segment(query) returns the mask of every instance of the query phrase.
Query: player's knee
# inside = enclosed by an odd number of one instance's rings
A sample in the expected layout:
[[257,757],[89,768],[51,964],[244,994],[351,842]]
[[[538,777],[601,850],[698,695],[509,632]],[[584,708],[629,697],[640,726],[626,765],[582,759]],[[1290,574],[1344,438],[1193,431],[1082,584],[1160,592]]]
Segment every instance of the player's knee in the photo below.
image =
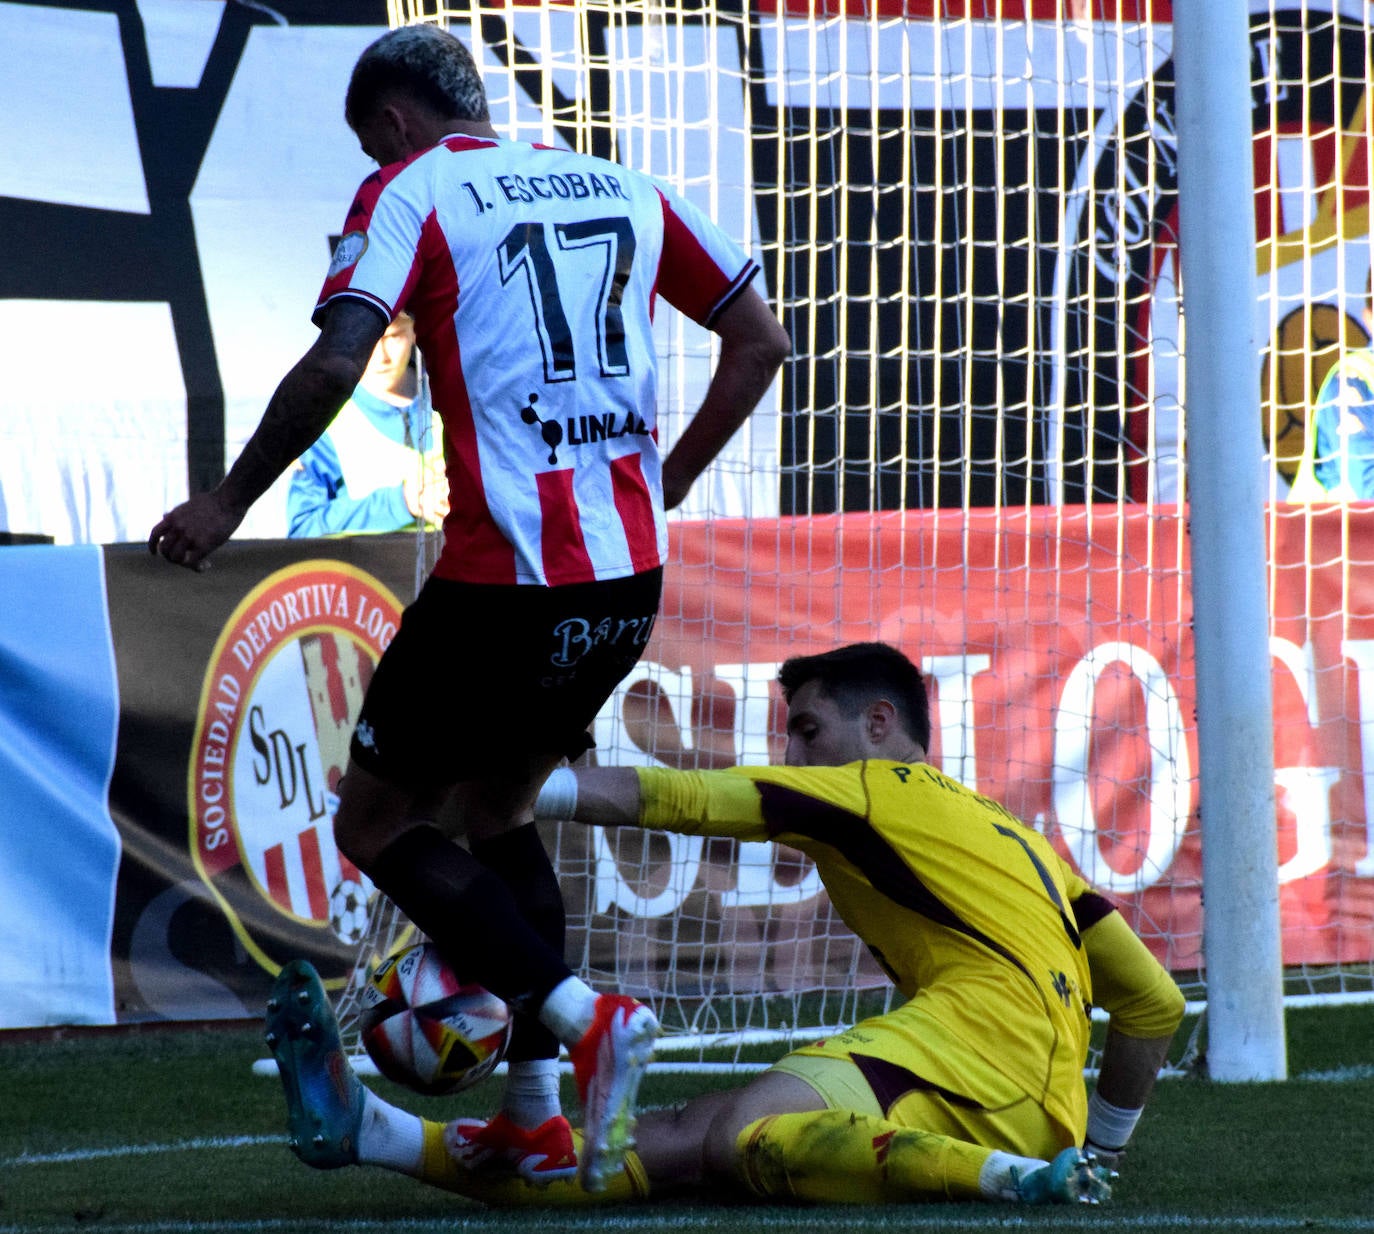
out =
[[702,1143],[702,1168],[704,1179],[719,1184],[738,1183],[736,1144],[740,1132],[753,1118],[736,1103],[732,1102],[719,1111],[708,1126]]
[[338,852],[365,873],[369,871],[380,851],[365,827],[341,811],[335,816],[333,828],[335,844]]
[[339,784],[339,798],[333,821],[334,840],[338,851],[361,870],[370,874],[378,857],[392,841],[414,825],[410,795],[351,767]]
[[343,793],[333,818],[333,833],[335,844],[340,854],[362,869],[366,868],[374,854],[372,845],[368,843],[367,830],[358,810],[348,802],[348,795]]

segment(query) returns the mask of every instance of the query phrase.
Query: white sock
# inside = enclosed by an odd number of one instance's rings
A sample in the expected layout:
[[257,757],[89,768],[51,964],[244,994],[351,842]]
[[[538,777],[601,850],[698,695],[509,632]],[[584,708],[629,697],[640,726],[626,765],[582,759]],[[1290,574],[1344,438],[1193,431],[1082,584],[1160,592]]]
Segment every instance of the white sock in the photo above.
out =
[[1124,1151],[1143,1112],[1140,1108],[1123,1108],[1107,1103],[1095,1090],[1089,1099],[1086,1139],[1102,1149],[1114,1152]]
[[530,1131],[561,1113],[559,1061],[554,1059],[527,1060],[509,1063],[503,1099],[502,1110],[512,1122]]
[[566,1045],[570,1046],[577,1043],[592,1024],[598,994],[576,976],[570,976],[554,988],[539,1010],[538,1019]]
[[1014,1166],[1022,1178],[1035,1169],[1044,1167],[1050,1163],[1040,1159],[1023,1157],[999,1151],[993,1150],[981,1168],[978,1182],[980,1194],[983,1198],[991,1200],[1017,1201],[1020,1197],[1011,1175],[1011,1170]]
[[381,1166],[416,1177],[420,1175],[423,1152],[423,1122],[419,1117],[386,1102],[366,1089],[363,1114],[360,1125],[357,1145],[360,1164]]

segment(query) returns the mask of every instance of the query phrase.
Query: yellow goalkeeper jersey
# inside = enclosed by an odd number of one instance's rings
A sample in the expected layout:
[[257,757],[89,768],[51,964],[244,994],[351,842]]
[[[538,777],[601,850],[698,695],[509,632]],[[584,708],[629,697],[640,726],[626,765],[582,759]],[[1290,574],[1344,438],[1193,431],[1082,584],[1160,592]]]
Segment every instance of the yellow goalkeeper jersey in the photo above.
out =
[[1042,837],[1000,806],[926,764],[872,760],[836,767],[740,767],[700,773],[640,768],[641,824],[651,829],[781,843],[810,855],[838,913],[883,965],[931,1035],[934,1055],[957,1067],[991,1068],[1071,1126],[1081,1125],[1091,992],[1088,963],[1071,904],[1090,888]]

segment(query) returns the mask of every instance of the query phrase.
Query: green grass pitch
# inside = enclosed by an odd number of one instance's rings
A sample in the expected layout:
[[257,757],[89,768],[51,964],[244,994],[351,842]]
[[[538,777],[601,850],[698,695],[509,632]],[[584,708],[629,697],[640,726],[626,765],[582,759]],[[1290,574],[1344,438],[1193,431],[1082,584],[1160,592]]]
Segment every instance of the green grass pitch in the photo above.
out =
[[[256,1027],[70,1031],[40,1041],[25,1033],[0,1033],[0,1234],[77,1229],[120,1234],[237,1234],[241,1232],[498,1231],[517,1230],[696,1231],[737,1234],[747,1231],[1180,1231],[1374,1231],[1374,1005],[1289,1012],[1290,1081],[1280,1084],[1219,1085],[1198,1079],[1166,1079],[1142,1123],[1111,1204],[1098,1209],[1029,1210],[976,1204],[814,1208],[668,1203],[550,1213],[492,1211],[374,1168],[317,1173],[298,1163],[286,1148],[277,1080],[252,1074],[251,1063],[265,1055]],[[432,1118],[484,1112],[496,1096],[490,1087],[449,1100],[415,1098],[379,1081],[382,1094]],[[644,1084],[643,1104],[670,1104],[700,1088],[729,1081],[653,1073]]]

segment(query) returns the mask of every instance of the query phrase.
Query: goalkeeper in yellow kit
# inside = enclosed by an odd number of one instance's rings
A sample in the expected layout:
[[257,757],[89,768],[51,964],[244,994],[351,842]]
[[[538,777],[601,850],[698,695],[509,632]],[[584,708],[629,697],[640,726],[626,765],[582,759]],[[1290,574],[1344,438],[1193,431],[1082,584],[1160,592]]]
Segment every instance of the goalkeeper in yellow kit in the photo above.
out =
[[[739,767],[709,772],[599,768],[555,771],[535,807],[536,816],[786,844],[810,855],[837,911],[882,963],[907,1002],[825,1041],[793,1052],[741,1089],[708,1095],[640,1121],[638,1144],[604,1198],[632,1198],[706,1184],[734,1184],[760,1198],[873,1203],[968,1198],[1033,1203],[1102,1201],[1184,1010],[1178,989],[1113,907],[1086,884],[1043,838],[998,806],[925,763],[931,725],[923,678],[908,658],[886,644],[865,643],[786,661],[779,676],[788,707],[787,767]],[[481,1123],[427,1124],[382,1102],[357,1083],[348,1109],[309,1110],[328,1138],[344,1131],[352,1146],[345,1159],[389,1166],[490,1203],[556,1204],[592,1200],[570,1180],[534,1188],[517,1161],[493,1162],[479,1151]],[[1099,1082],[1090,1101],[1082,1079],[1093,1002],[1111,1013]]]

